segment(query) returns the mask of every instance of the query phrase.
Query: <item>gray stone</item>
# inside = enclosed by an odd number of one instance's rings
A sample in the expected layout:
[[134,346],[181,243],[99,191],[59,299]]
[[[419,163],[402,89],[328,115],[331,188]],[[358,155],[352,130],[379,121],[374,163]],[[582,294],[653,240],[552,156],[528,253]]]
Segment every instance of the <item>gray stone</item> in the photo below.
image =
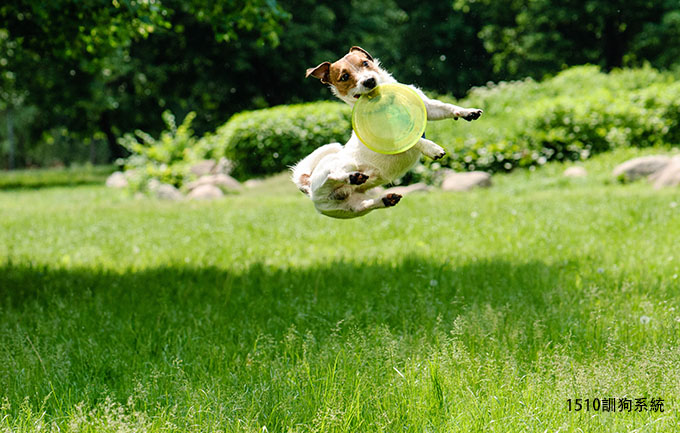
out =
[[576,178],[580,178],[587,177],[587,171],[584,167],[578,166],[573,166],[568,168],[564,171],[563,176],[567,177]]
[[216,168],[217,164],[214,160],[202,160],[191,166],[190,171],[195,175],[200,177],[208,174],[212,173],[215,168]]
[[639,157],[627,161],[614,168],[613,172],[613,176],[621,179],[625,181],[633,181],[650,175],[661,170],[667,165],[668,165],[671,159],[669,156],[661,155],[653,155],[649,156]]
[[654,182],[654,188],[659,189],[665,187],[677,186],[680,185],[680,156],[674,156],[671,160],[663,169],[650,176],[650,180]]
[[182,200],[184,197],[182,193],[178,189],[172,185],[163,183],[160,183],[153,192],[159,199],[168,200]]
[[107,178],[106,182],[106,186],[112,188],[124,188],[128,186],[128,180],[123,172],[114,172]]
[[403,196],[414,193],[423,192],[427,192],[431,190],[431,187],[426,184],[422,182],[417,183],[406,186],[398,186],[389,188],[383,192],[386,193],[394,193],[399,194]]
[[147,185],[147,189],[150,191],[155,193],[155,192],[162,184],[159,180],[155,178],[152,178],[148,180]]
[[186,188],[190,191],[204,185],[211,185],[216,186],[228,192],[233,192],[241,190],[242,188],[241,184],[233,178],[224,174],[213,174],[209,175],[205,175],[194,181],[186,185]]
[[229,175],[231,172],[234,166],[233,162],[227,159],[228,158],[221,157],[215,166],[212,171],[213,174],[220,174]]
[[250,179],[246,181],[242,184],[248,189],[256,187],[262,184],[263,182],[263,180],[259,179]]
[[204,184],[198,186],[190,192],[187,196],[190,200],[208,200],[220,198],[224,196],[224,194],[220,188],[214,185],[208,184]]
[[446,175],[442,183],[441,188],[446,191],[466,191],[478,187],[489,187],[492,183],[490,174],[485,172],[477,171],[473,171],[471,172],[464,172],[460,173],[452,172]]

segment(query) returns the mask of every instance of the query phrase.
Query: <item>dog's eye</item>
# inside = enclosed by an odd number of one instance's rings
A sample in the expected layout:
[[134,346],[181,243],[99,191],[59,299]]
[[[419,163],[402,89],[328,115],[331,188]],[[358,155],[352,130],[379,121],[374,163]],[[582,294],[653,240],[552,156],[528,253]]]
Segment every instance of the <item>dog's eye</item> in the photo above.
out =
[[344,74],[340,77],[339,81],[343,82],[348,80],[349,79],[349,75],[350,74],[346,73]]
[[363,61],[362,65],[365,67],[368,67],[369,66],[369,62],[367,61]]

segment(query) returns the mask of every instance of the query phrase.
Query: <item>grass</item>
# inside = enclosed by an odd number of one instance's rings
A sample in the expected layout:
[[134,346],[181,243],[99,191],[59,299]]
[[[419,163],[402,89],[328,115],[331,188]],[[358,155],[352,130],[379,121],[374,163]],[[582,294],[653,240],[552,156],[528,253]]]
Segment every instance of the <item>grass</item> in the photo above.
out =
[[60,168],[42,169],[32,169],[5,171],[0,171],[0,190],[17,189],[30,189],[61,186],[72,186],[83,185],[102,184],[111,173],[116,170],[114,166],[95,166],[87,165],[81,166]]
[[[653,190],[646,182],[620,186],[607,175],[614,164],[640,152],[625,149],[583,163],[592,174],[588,179],[562,179],[562,164],[495,177],[495,187],[466,194],[437,192],[406,197],[396,208],[343,222],[316,215],[310,202],[279,176],[246,193],[210,203],[139,200],[99,186],[0,191],[0,430],[16,432],[43,431],[108,432],[136,431],[351,432],[405,431],[458,432],[670,432],[680,427],[680,299],[680,190]],[[567,400],[601,398],[664,399],[664,412],[568,411]]]

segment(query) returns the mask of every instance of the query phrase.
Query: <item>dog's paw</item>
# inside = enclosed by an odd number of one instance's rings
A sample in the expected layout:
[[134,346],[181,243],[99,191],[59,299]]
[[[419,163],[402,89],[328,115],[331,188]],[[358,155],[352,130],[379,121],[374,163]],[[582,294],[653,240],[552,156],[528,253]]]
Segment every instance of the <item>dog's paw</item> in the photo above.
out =
[[442,158],[446,155],[446,151],[444,149],[440,147],[432,156],[433,161],[434,160],[438,160]]
[[390,207],[394,206],[399,203],[402,197],[402,195],[393,193],[389,193],[382,197],[382,201],[385,206],[386,207]]
[[479,109],[465,109],[456,113],[457,116],[464,119],[468,121],[476,120],[477,119],[483,114],[483,110]]
[[427,157],[431,158],[436,161],[436,160],[441,159],[446,155],[446,152],[443,147],[440,146],[433,143],[434,145],[424,150],[423,152]]
[[369,176],[363,173],[359,172],[354,172],[349,175],[349,183],[352,185],[361,185],[365,183],[367,181]]

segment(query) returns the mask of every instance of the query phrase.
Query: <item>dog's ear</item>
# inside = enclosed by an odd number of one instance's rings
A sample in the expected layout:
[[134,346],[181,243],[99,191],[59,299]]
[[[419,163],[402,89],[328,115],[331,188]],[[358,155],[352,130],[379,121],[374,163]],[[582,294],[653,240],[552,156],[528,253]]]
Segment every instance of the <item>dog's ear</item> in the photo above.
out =
[[351,53],[355,51],[361,52],[367,56],[369,60],[373,61],[373,57],[365,50],[363,48],[356,46],[354,46],[350,48],[349,53]]
[[307,69],[306,73],[306,77],[312,76],[321,80],[322,83],[326,84],[330,84],[330,76],[329,78],[330,70],[330,66],[331,66],[330,62],[324,62],[314,68]]

